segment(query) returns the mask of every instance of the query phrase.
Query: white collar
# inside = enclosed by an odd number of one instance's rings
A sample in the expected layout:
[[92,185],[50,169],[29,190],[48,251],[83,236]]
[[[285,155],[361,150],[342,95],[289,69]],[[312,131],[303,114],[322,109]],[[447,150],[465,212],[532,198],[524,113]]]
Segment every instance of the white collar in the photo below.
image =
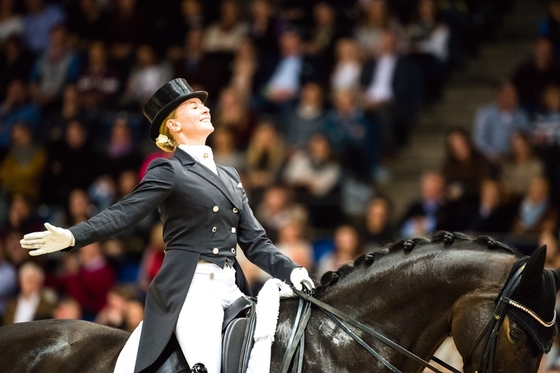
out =
[[180,144],[179,147],[182,150],[186,152],[190,155],[197,161],[208,168],[212,171],[217,174],[217,170],[215,164],[212,150],[209,146],[203,145],[192,145]]

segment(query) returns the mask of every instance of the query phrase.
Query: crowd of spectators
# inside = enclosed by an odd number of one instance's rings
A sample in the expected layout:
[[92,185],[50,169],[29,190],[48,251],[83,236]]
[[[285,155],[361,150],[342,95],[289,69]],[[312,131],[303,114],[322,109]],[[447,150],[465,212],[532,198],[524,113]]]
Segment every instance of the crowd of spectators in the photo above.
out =
[[[148,123],[142,114],[142,105],[151,94],[172,78],[185,77],[193,88],[207,91],[215,132],[209,137],[217,163],[238,169],[255,214],[277,247],[318,277],[360,254],[401,238],[429,234],[439,229],[498,234],[515,233],[536,241],[545,232],[557,238],[560,191],[559,148],[560,73],[558,69],[560,17],[555,17],[559,1],[551,1],[549,17],[537,28],[541,34],[535,44],[535,56],[497,88],[496,101],[481,110],[473,120],[472,132],[454,128],[446,138],[447,155],[439,170],[426,170],[418,184],[422,195],[403,216],[394,216],[393,201],[378,192],[377,183],[387,182],[387,169],[408,141],[420,110],[441,100],[449,73],[477,56],[481,42],[495,38],[502,18],[512,9],[514,0],[470,0],[441,2],[434,0],[334,0],[312,1],[270,0],[24,0],[0,0],[0,315],[5,323],[48,317],[82,318],[130,330],[142,317],[142,300],[147,286],[161,265],[164,247],[157,211],[117,237],[78,250],[33,258],[18,243],[25,233],[42,230],[44,221],[65,228],[87,219],[129,193],[142,177],[151,159],[170,156],[158,150],[148,139]],[[241,260],[256,291],[267,277]]]

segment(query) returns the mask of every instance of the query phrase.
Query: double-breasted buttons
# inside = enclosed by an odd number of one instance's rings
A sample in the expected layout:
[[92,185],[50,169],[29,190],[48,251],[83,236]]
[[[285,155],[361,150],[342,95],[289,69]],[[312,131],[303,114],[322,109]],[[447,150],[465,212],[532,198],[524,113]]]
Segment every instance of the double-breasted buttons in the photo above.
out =
[[236,233],[236,228],[234,227],[232,227],[231,230],[232,233]]
[[231,251],[234,255],[236,253],[236,249],[235,248],[231,248]]
[[219,249],[218,248],[214,248],[212,252],[213,252],[213,254],[217,255],[219,253]]
[[214,206],[212,209],[212,211],[216,213],[217,212],[219,211],[219,207],[218,206]]
[[217,227],[213,227],[212,230],[213,234],[214,233],[217,231]]
[[236,214],[240,211],[237,209],[239,208],[233,207],[232,211]]

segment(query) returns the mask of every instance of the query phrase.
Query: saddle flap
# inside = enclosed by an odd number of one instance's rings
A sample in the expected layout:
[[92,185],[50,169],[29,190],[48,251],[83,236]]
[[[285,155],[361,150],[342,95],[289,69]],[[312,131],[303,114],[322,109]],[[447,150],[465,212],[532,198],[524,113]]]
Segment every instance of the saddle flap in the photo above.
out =
[[222,373],[245,373],[247,369],[249,357],[254,343],[253,337],[256,323],[256,314],[253,300],[246,299],[247,303],[243,306],[243,302],[239,302],[238,307],[234,308],[229,316],[234,315],[228,322],[226,316],[224,319],[225,330],[223,334],[222,349]]

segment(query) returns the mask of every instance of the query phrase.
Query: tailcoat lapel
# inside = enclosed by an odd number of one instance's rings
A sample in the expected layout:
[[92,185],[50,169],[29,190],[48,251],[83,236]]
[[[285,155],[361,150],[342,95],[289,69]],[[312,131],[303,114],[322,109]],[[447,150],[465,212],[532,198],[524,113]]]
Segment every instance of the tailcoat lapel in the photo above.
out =
[[176,149],[175,155],[188,170],[201,177],[216,187],[233,205],[239,209],[241,206],[242,202],[240,197],[232,193],[233,190],[232,181],[218,166],[218,176],[213,172],[198,162],[186,152],[180,149]]

